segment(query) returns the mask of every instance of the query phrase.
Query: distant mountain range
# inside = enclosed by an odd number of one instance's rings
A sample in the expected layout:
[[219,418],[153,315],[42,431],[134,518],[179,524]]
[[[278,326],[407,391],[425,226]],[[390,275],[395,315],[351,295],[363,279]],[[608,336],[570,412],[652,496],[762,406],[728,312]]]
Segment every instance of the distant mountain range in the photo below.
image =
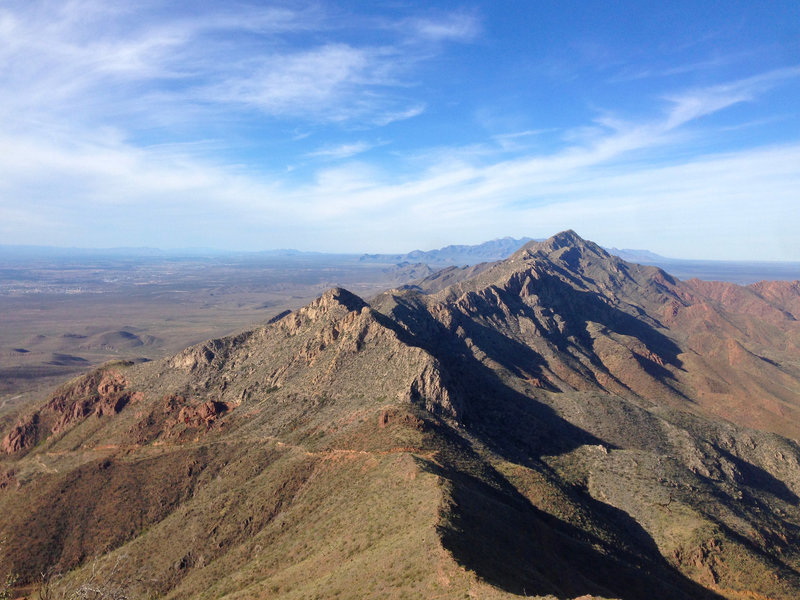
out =
[[361,262],[396,263],[424,263],[435,265],[465,264],[470,265],[485,262],[501,260],[509,256],[532,239],[527,237],[519,238],[505,237],[474,245],[450,245],[439,249],[427,251],[417,250],[403,254],[365,254],[360,257]]
[[677,259],[662,256],[646,250],[636,250],[612,248],[608,251],[628,261],[657,266],[681,279],[697,278],[707,280],[726,281],[741,284],[747,284],[767,280],[780,280],[789,281],[800,280],[800,262],[780,261],[726,261]]
[[[332,257],[345,262],[374,263],[405,266],[425,264],[434,267],[473,265],[505,259],[530,241],[541,241],[526,237],[520,238],[505,237],[474,245],[451,245],[428,251],[416,250],[401,254],[338,254],[281,249],[252,252],[228,251],[205,248],[192,248],[165,250],[143,247],[127,247],[102,249],[49,247],[45,246],[0,246],[0,260],[15,262],[30,260],[73,261],[105,259],[112,260],[172,260],[177,259],[194,260],[232,258],[243,261],[274,260],[326,260]],[[696,278],[745,284],[763,280],[800,280],[800,262],[760,261],[718,261],[677,259],[661,256],[648,250],[605,248],[611,253],[629,261],[661,267],[673,275],[682,279]]]
[[336,287],[308,305],[246,332],[198,344],[164,360],[138,364],[115,362],[64,384],[40,403],[4,420],[0,472],[0,533],[5,540],[0,571],[17,573],[32,586],[43,573],[65,573],[49,581],[48,593],[69,595],[77,589],[110,590],[125,598],[484,598],[753,599],[796,600],[800,593],[800,282],[768,282],[749,285],[676,279],[657,267],[627,262],[569,230],[541,242],[530,241],[502,261],[440,270],[411,285],[366,300]]
[[[676,259],[662,256],[648,250],[607,248],[607,251],[628,261],[661,267],[673,275],[682,279],[696,278],[746,284],[764,280],[800,280],[800,262],[760,261],[721,261]],[[505,259],[530,241],[543,241],[525,237],[520,239],[507,237],[473,245],[451,245],[439,249],[427,251],[416,250],[405,254],[364,254],[358,259],[362,262],[368,262],[398,264],[412,263],[425,263],[435,267],[471,265]]]
[[[710,280],[727,281],[740,284],[747,284],[764,280],[800,280],[800,262],[760,261],[723,261],[676,259],[662,256],[647,250],[606,248],[609,252],[626,260],[642,264],[659,266],[680,279],[696,278]],[[405,254],[364,254],[358,259],[362,262],[385,263],[393,264],[420,263],[428,264],[434,267],[473,265],[505,259],[530,241],[543,241],[525,237],[519,239],[508,237],[473,245],[451,245],[439,249],[427,251],[416,250]]]

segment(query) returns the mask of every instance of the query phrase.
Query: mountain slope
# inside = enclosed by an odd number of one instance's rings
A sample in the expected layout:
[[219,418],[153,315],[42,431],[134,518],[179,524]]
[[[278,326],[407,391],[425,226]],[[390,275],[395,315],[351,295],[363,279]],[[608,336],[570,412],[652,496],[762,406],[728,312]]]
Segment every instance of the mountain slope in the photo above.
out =
[[0,532],[7,540],[3,566],[30,580],[49,568],[70,573],[53,586],[66,591],[98,572],[135,597],[151,593],[173,598],[431,597],[438,598],[540,596],[556,597],[663,598],[795,598],[800,590],[800,452],[796,440],[800,419],[800,365],[797,284],[757,284],[748,288],[674,279],[659,269],[627,263],[569,231],[542,242],[530,242],[506,260],[472,269],[455,269],[366,301],[342,289],[332,289],[307,307],[242,335],[201,343],[167,360],[137,365],[112,364],[69,383],[7,431],[0,498]]

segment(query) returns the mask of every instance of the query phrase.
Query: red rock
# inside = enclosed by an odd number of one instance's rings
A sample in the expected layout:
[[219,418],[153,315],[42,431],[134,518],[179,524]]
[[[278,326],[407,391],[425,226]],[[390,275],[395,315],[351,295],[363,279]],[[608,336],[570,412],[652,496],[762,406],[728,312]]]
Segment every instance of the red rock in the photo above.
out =
[[35,413],[26,420],[19,423],[13,427],[3,440],[2,445],[2,451],[8,454],[19,452],[27,449],[33,446],[36,442],[38,432],[39,414]]
[[126,386],[126,382],[123,376],[119,373],[115,371],[107,371],[102,377],[97,385],[97,392],[101,397],[107,397],[123,390]]
[[106,415],[111,415],[119,413],[130,400],[132,398],[127,394],[123,393],[108,397],[102,398],[95,411],[96,416],[99,417]]

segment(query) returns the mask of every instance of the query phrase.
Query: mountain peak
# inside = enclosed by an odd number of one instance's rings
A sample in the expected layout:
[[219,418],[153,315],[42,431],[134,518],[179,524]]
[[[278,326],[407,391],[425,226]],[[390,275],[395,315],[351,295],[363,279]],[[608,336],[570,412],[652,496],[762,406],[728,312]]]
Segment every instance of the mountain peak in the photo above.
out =
[[572,245],[585,245],[587,241],[580,237],[573,229],[567,229],[550,237],[545,243],[557,244],[561,246]]
[[348,311],[358,311],[368,304],[362,298],[343,288],[339,287],[335,287],[327,290],[316,300],[309,305],[309,307],[318,307],[326,309],[337,307],[342,307]]
[[576,249],[580,250],[582,254],[587,252],[598,256],[605,257],[610,256],[604,249],[593,242],[584,239],[573,230],[569,229],[558,233],[543,241],[532,241],[524,245],[518,252],[523,257],[530,257],[537,254],[542,255],[551,256],[555,253],[563,254],[564,249]]

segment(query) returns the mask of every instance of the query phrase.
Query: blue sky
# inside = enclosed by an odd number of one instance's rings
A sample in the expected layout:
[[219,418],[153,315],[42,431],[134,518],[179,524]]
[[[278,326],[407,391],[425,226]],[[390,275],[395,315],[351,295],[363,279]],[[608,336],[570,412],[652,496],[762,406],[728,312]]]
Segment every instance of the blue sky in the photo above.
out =
[[796,2],[620,2],[511,0],[495,2],[157,2],[0,0],[0,243],[98,247],[120,246],[197,247],[254,250],[288,247],[325,251],[404,251],[511,236],[545,237],[567,228],[607,246],[648,249],[668,256],[689,258],[800,260],[800,5]]

